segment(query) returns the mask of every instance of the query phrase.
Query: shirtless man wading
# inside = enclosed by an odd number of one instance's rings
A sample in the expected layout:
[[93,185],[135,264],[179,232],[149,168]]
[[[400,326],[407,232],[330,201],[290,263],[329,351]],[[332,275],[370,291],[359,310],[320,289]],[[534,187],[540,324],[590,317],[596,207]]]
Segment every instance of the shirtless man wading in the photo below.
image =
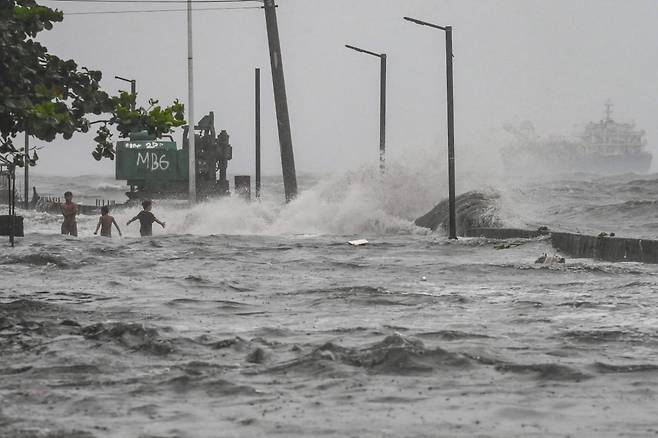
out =
[[78,236],[77,229],[76,216],[78,213],[78,209],[77,204],[73,203],[72,200],[73,195],[70,191],[66,191],[64,195],[65,199],[65,203],[61,206],[64,219],[61,228],[61,234],[65,235]]

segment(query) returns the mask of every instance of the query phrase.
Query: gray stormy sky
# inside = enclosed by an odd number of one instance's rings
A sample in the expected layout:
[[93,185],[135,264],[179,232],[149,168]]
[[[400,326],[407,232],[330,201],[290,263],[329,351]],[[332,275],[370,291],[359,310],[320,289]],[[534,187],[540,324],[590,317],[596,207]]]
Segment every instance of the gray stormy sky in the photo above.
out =
[[[501,128],[503,124],[532,120],[540,134],[570,133],[574,124],[602,118],[604,101],[612,99],[616,119],[635,122],[646,131],[650,149],[658,158],[658,105],[656,82],[658,63],[658,1],[646,0],[279,0],[278,14],[298,173],[336,171],[378,161],[378,60],[343,48],[346,42],[389,55],[388,159],[417,161],[446,155],[444,33],[402,21],[406,15],[454,27],[456,122],[456,145],[458,168],[493,169],[500,167],[497,150],[509,137]],[[280,169],[265,26],[262,9],[230,11],[197,11],[194,17],[196,119],[213,109],[218,129],[228,129],[234,149],[234,158],[229,167],[230,173],[253,173],[253,69],[259,65],[263,73],[263,172],[277,174]],[[163,13],[100,15],[71,15],[41,38],[51,52],[102,72],[105,90],[126,89],[128,85],[114,79],[115,74],[136,79],[141,103],[154,96],[167,103],[178,97],[187,103],[186,12]],[[54,174],[113,174],[114,162],[97,162],[91,156],[92,136],[77,135],[70,141],[58,140],[41,150],[38,172]],[[42,0],[43,4],[68,12],[181,8],[186,5],[71,3]]]

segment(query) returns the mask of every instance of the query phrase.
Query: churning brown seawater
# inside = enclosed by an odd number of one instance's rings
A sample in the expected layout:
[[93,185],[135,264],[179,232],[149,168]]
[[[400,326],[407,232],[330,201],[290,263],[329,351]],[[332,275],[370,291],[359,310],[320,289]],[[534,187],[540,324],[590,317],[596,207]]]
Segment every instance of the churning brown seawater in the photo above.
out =
[[[466,238],[456,242],[396,225],[395,231],[381,228],[382,215],[377,215],[361,233],[372,244],[356,248],[345,245],[353,232],[294,235],[286,232],[234,235],[175,234],[172,230],[148,240],[132,236],[110,240],[89,236],[97,218],[82,218],[83,237],[70,240],[46,231],[59,220],[31,213],[27,217],[42,230],[21,240],[16,248],[3,247],[0,260],[0,436],[5,437],[296,437],[573,436],[655,436],[658,432],[656,397],[658,393],[658,266],[568,259],[565,265],[536,265],[535,259],[552,248],[540,239],[498,250],[495,241]],[[175,217],[175,210],[160,208],[163,221]],[[238,208],[232,201],[211,208]],[[134,212],[117,213],[122,223]]]

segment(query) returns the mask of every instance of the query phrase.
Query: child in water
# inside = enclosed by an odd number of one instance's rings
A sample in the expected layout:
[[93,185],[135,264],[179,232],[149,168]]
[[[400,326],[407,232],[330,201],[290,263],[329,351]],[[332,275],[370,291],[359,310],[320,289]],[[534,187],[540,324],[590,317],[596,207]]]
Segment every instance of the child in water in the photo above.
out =
[[149,199],[142,202],[143,210],[136,216],[126,223],[129,225],[136,220],[140,220],[140,235],[143,237],[148,236],[152,236],[152,226],[153,222],[156,222],[164,228],[166,223],[160,221],[151,213],[152,203]]
[[100,217],[95,231],[94,232],[95,236],[98,232],[99,228],[101,229],[101,236],[106,237],[112,237],[111,233],[112,229],[112,225],[116,226],[118,232],[121,237],[122,234],[118,225],[113,216],[109,215],[109,206],[102,206],[101,211],[102,216]]
[[61,228],[61,234],[66,235],[77,236],[77,229],[76,216],[78,213],[78,208],[76,204],[72,202],[73,195],[71,191],[67,191],[64,195],[65,199],[65,203],[61,205],[61,208],[64,219]]

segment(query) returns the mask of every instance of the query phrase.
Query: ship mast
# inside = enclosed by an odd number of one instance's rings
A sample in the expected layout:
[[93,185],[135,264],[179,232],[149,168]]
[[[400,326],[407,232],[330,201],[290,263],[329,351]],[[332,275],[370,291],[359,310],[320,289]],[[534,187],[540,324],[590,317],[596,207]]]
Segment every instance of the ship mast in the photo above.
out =
[[611,101],[609,100],[607,100],[605,104],[606,112],[606,121],[611,121],[612,107],[613,105]]

